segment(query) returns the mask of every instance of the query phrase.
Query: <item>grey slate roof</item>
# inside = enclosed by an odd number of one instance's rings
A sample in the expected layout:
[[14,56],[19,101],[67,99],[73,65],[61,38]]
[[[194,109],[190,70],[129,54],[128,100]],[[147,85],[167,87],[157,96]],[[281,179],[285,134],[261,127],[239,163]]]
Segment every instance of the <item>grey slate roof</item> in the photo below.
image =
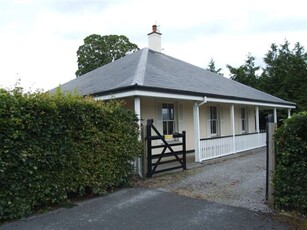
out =
[[288,105],[292,106],[296,104],[281,99],[255,89],[224,77],[161,53],[153,51],[147,48],[145,48],[134,53],[96,69],[64,84],[61,87],[63,91],[72,91],[76,89],[81,95],[108,95],[118,92],[123,92],[136,89],[140,89],[157,92],[164,92],[181,94],[186,95],[209,96],[218,98],[242,100],[247,101],[265,102]]

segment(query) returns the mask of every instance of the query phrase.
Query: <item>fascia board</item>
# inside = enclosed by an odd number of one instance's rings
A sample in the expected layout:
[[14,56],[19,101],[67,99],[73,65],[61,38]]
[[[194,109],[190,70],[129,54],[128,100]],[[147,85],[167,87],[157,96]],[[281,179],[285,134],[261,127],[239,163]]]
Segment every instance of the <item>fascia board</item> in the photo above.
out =
[[102,100],[119,99],[129,97],[139,96],[150,97],[164,98],[179,99],[183,100],[202,101],[204,97],[200,96],[194,96],[178,94],[165,93],[157,92],[153,92],[141,90],[133,90],[131,91],[123,92],[107,95],[95,97],[96,100]]
[[214,98],[206,97],[207,102],[225,103],[230,104],[241,104],[248,105],[263,106],[267,107],[282,108],[289,108],[294,109],[297,107],[292,105],[287,105],[275,103],[267,102],[269,103],[262,102],[246,101],[227,99]]
[[225,99],[209,97],[196,96],[177,94],[170,93],[156,92],[141,90],[131,90],[129,91],[116,93],[108,95],[106,95],[95,97],[96,100],[103,100],[120,99],[130,97],[141,96],[146,97],[167,98],[185,100],[195,101],[198,102],[202,102],[206,100],[206,102],[224,103],[227,104],[238,104],[251,105],[268,107],[279,108],[288,108],[295,109],[296,107],[292,105],[288,105],[268,102],[269,103],[261,102],[249,101],[241,100]]

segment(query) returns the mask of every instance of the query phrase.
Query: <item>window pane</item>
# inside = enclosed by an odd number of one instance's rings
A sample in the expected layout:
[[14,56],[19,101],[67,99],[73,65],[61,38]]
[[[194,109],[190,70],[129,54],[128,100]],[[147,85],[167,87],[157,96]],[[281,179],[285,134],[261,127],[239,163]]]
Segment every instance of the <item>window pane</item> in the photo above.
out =
[[217,133],[218,116],[217,111],[217,107],[215,106],[210,106],[210,133],[214,135],[218,134]]
[[163,121],[163,135],[167,135],[168,134],[167,131],[167,122],[165,121]]
[[174,128],[174,122],[173,121],[169,121],[168,124],[168,133],[166,134],[173,134]]
[[174,120],[174,110],[173,105],[168,105],[170,106],[169,109],[169,116],[170,114],[169,119],[170,120]]
[[174,120],[174,105],[172,104],[162,104],[162,116],[163,120]]
[[245,132],[246,130],[247,125],[246,114],[246,109],[245,108],[241,108],[241,120],[242,132]]
[[211,134],[216,134],[217,132],[217,121],[215,120],[211,120],[210,125],[211,130]]
[[173,134],[174,130],[174,124],[175,124],[174,120],[175,116],[174,105],[172,104],[168,104],[164,103],[163,105],[162,103],[162,109],[163,127],[163,135],[166,135]]
[[168,120],[169,115],[168,114],[168,109],[166,108],[162,108],[162,116],[163,120]]
[[217,119],[217,108],[215,106],[211,106],[210,109],[210,119]]
[[244,119],[245,119],[245,108],[241,108],[241,118]]

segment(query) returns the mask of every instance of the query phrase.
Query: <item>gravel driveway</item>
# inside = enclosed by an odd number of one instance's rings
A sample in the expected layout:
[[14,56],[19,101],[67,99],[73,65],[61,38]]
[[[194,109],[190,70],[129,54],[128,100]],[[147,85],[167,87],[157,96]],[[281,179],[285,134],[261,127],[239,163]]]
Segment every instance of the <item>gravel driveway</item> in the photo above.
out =
[[139,186],[158,189],[164,191],[174,192],[179,194],[197,198],[205,199],[218,202],[222,204],[246,208],[251,210],[265,212],[270,212],[270,210],[265,203],[266,157],[265,148],[260,148],[227,159],[220,159],[214,162],[204,162],[200,167],[189,169],[185,171],[172,172],[164,175],[159,175],[141,182],[140,182]]

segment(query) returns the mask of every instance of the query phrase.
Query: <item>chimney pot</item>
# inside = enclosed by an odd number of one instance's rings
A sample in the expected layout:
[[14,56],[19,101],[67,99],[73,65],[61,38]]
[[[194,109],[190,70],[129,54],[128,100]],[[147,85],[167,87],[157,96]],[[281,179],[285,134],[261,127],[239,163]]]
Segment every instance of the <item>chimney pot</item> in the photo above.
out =
[[153,25],[152,27],[152,31],[155,32],[157,32],[157,25]]

